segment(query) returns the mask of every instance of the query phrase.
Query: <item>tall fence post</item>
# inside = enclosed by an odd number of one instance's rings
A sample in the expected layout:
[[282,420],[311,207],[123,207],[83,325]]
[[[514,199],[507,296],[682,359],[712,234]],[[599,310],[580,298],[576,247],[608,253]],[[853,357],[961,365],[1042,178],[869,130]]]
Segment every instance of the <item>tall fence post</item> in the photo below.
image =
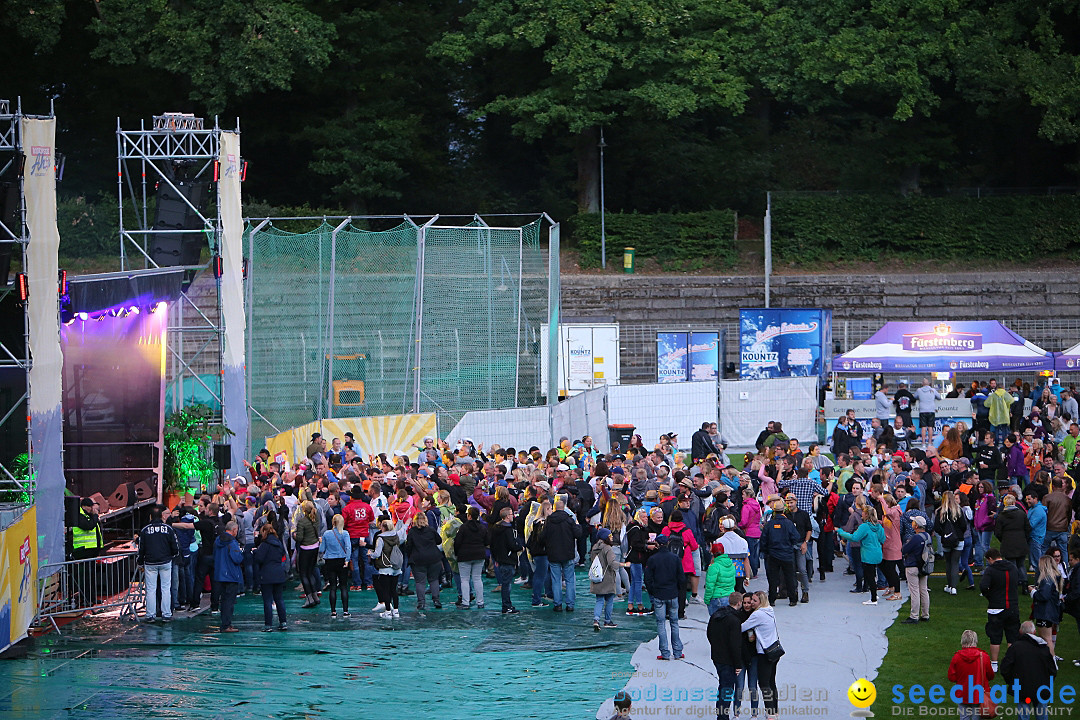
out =
[[418,229],[418,246],[416,306],[415,325],[415,353],[413,413],[420,413],[421,397],[421,372],[423,328],[423,300],[425,280],[425,261],[426,235],[427,229],[437,221],[440,216],[436,215]]
[[764,304],[766,309],[770,308],[770,289],[772,266],[772,233],[771,224],[772,220],[771,215],[771,192],[767,192],[767,202],[766,211],[764,219],[764,287],[765,291]]
[[548,267],[548,328],[547,399],[549,423],[550,447],[555,447],[554,415],[554,406],[558,404],[559,380],[558,358],[559,354],[559,327],[561,315],[560,250],[560,225],[552,221],[552,225],[549,230]]
[[347,225],[351,222],[351,216],[342,221],[331,233],[331,243],[330,274],[328,294],[327,316],[327,334],[328,340],[326,345],[328,357],[324,357],[323,361],[327,366],[327,397],[325,418],[333,418],[333,404],[334,394],[333,387],[335,322],[337,235]]

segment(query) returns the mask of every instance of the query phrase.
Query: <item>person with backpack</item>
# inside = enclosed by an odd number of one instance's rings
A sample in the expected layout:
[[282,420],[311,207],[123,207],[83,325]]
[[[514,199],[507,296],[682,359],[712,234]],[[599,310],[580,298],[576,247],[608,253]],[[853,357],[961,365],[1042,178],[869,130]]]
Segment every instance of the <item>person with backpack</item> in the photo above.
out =
[[957,595],[958,571],[958,562],[964,545],[964,535],[967,529],[967,522],[955,494],[950,490],[943,493],[940,505],[936,514],[935,532],[938,536],[945,555],[944,559],[946,564],[946,582],[944,593]]
[[385,610],[379,615],[384,618],[400,618],[398,579],[402,572],[404,557],[401,546],[406,535],[407,527],[402,519],[396,524],[387,516],[379,522],[379,532],[376,536],[375,546],[373,550],[374,566],[376,570],[375,580],[377,596]]
[[607,527],[601,527],[597,534],[597,540],[590,551],[590,567],[589,572],[590,590],[596,597],[594,613],[594,631],[600,632],[602,621],[604,629],[617,627],[612,618],[613,606],[616,587],[616,575],[620,566],[612,546],[615,541],[612,533]]
[[921,621],[928,622],[930,618],[930,604],[928,584],[929,577],[932,571],[933,555],[930,538],[926,530],[927,522],[925,516],[918,515],[911,518],[911,534],[902,549],[906,580],[911,602],[910,616],[901,622],[905,624],[914,624]]
[[1020,626],[1018,596],[1018,579],[1019,571],[1013,562],[1002,558],[1002,553],[996,548],[990,548],[985,554],[986,566],[980,582],[980,591],[988,600],[986,631],[990,642],[991,668],[997,673],[1002,634],[1010,645],[1018,639]]
[[264,632],[272,631],[273,611],[276,604],[279,623],[278,630],[287,631],[287,619],[284,601],[284,586],[287,579],[288,556],[273,523],[264,523],[258,533],[259,541],[253,553],[252,558],[261,587],[264,612]]
[[546,520],[544,531],[544,538],[548,551],[549,572],[551,577],[554,603],[553,612],[562,612],[565,603],[566,612],[573,612],[576,603],[575,548],[576,542],[583,534],[582,527],[566,502],[561,495],[556,501],[553,512]]

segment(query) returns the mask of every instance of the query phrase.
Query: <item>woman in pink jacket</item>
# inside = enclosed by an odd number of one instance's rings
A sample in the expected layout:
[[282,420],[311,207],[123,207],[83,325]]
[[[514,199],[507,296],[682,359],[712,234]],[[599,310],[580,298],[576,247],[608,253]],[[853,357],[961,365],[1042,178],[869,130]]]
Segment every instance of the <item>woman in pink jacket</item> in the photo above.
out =
[[902,511],[894,497],[890,493],[886,493],[882,496],[885,513],[883,524],[885,529],[885,541],[882,547],[882,555],[883,559],[881,568],[889,587],[885,594],[884,600],[901,600],[899,563],[903,560],[901,533]]
[[760,565],[760,558],[759,551],[761,532],[761,508],[752,489],[746,487],[743,491],[743,501],[739,527],[742,531],[747,541],[752,575],[752,580],[757,578]]

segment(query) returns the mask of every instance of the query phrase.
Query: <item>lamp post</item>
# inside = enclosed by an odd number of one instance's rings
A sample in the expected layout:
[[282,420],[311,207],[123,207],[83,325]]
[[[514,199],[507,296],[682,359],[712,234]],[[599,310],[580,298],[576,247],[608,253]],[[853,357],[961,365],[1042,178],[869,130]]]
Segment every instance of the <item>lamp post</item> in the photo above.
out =
[[601,126],[600,133],[600,140],[598,145],[600,152],[600,203],[601,225],[601,256],[602,268],[606,268],[606,239],[605,216],[604,172],[604,152],[606,145],[604,138],[603,129]]

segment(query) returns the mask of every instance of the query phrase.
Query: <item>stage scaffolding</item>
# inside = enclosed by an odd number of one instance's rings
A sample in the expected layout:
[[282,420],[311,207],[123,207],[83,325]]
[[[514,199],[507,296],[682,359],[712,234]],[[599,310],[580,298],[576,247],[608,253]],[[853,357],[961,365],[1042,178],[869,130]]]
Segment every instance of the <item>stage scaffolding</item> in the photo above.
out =
[[[177,113],[167,113],[153,118],[150,129],[143,120],[138,130],[124,130],[118,117],[117,126],[118,189],[121,270],[158,267],[148,252],[156,235],[194,232],[190,230],[170,230],[154,228],[154,204],[159,183],[168,184],[197,216],[208,241],[211,261],[221,250],[222,221],[218,203],[208,192],[206,205],[214,210],[210,214],[192,204],[178,188],[168,170],[170,163],[192,163],[195,168],[193,179],[204,178],[216,182],[222,130],[216,117],[211,128],[203,128],[203,119]],[[196,298],[190,281],[200,272],[212,272],[209,261],[186,267],[187,280],[179,300],[171,305],[167,335],[167,356],[166,393],[169,397],[168,412],[185,406],[185,388],[201,387],[216,403],[215,410],[221,413],[224,328],[221,318],[220,284],[216,283],[213,298]],[[240,125],[237,117],[235,132],[239,133]]]

